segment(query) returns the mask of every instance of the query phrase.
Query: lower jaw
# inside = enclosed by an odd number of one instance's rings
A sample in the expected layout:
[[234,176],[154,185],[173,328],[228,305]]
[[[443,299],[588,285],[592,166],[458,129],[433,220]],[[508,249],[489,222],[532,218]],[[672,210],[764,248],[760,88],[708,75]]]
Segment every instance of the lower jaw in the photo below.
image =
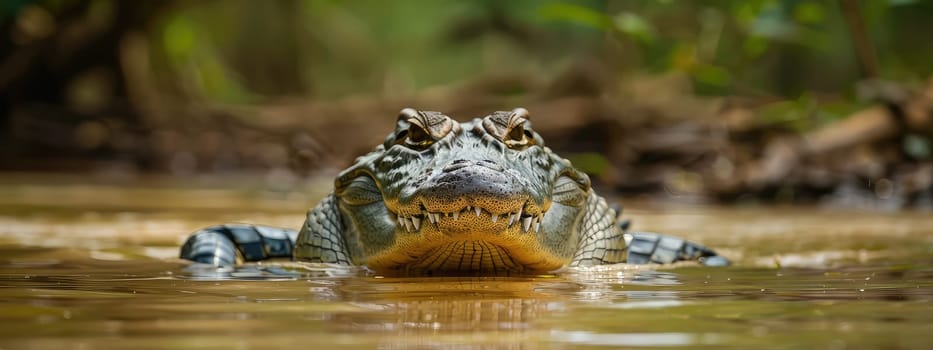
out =
[[565,266],[567,262],[547,255],[544,250],[524,247],[510,247],[499,242],[492,242],[488,240],[454,240],[430,247],[414,254],[411,249],[400,249],[367,262],[367,267],[379,273],[389,275],[492,275],[496,276],[509,275],[530,275],[545,274]]

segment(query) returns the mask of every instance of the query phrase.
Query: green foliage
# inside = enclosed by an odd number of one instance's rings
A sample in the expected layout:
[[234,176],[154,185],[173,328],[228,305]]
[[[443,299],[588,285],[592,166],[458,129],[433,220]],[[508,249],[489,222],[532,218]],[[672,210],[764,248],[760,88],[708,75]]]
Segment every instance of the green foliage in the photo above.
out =
[[174,61],[182,62],[191,59],[196,43],[196,39],[198,28],[187,16],[181,15],[173,17],[165,26],[162,37],[162,43],[164,50],[168,57]]
[[551,21],[567,21],[601,30],[609,30],[613,25],[613,21],[611,17],[600,11],[588,7],[567,3],[550,3],[540,6],[537,12],[542,20]]
[[763,106],[757,110],[757,116],[762,123],[801,132],[825,125],[843,118],[867,107],[867,102],[855,102],[843,99],[822,102],[815,96],[811,94],[804,94],[793,100],[779,101]]
[[[753,95],[792,99],[767,108],[762,120],[788,122],[802,128],[841,116],[846,109],[824,104],[813,110],[815,103],[799,96],[831,96],[849,106],[860,105],[847,97],[854,83],[863,77],[843,11],[836,0],[810,0],[641,1],[637,2],[595,0],[493,1],[466,2],[450,0],[397,2],[312,0],[293,2],[240,1],[192,2],[174,8],[158,21],[154,49],[182,82],[183,90],[224,102],[247,102],[266,95],[292,95],[327,98],[366,94],[403,95],[431,87],[456,84],[479,76],[518,72],[548,78],[556,76],[565,66],[582,58],[601,57],[613,72],[647,71],[659,74],[679,72],[691,77],[696,92],[705,95]],[[870,42],[874,44],[882,77],[920,82],[933,73],[933,46],[925,44],[925,34],[933,31],[931,2],[891,0],[860,2]]]
[[579,153],[575,154],[571,154],[566,158],[573,163],[574,167],[586,173],[595,175],[596,176],[602,176],[612,169],[612,166],[609,160],[603,155],[599,153]]

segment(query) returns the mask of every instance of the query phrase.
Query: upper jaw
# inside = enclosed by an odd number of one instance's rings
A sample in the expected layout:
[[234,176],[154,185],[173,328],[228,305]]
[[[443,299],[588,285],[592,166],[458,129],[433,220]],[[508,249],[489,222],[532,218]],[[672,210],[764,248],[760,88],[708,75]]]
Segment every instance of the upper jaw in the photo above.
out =
[[403,232],[419,232],[425,229],[432,229],[447,233],[468,232],[478,232],[501,233],[514,230],[520,233],[538,232],[548,206],[539,206],[530,200],[497,201],[496,205],[484,205],[484,201],[474,199],[458,206],[454,203],[445,203],[441,205],[432,205],[435,201],[414,201],[415,205],[408,205],[398,208],[388,206],[390,218],[397,223],[399,230]]

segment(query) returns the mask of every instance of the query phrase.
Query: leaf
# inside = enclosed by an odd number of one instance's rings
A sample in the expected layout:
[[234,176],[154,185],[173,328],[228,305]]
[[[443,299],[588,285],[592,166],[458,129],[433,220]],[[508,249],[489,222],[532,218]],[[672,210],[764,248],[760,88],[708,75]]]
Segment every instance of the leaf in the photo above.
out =
[[655,28],[647,21],[635,14],[626,12],[622,12],[613,18],[613,23],[618,30],[633,37],[642,42],[648,44],[652,43],[655,39]]
[[172,58],[179,61],[187,60],[190,56],[195,46],[196,38],[196,30],[191,20],[185,16],[180,15],[173,17],[165,27],[162,39],[167,54]]
[[612,28],[612,20],[608,15],[586,7],[577,5],[557,3],[553,3],[539,7],[538,14],[542,19],[556,21],[565,21],[592,27],[601,30],[606,30]]

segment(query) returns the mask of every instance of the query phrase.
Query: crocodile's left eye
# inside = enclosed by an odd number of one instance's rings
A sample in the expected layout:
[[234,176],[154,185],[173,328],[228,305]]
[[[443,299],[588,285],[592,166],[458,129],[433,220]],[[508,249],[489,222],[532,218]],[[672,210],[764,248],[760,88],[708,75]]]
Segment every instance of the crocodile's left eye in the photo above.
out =
[[484,118],[482,125],[485,131],[491,136],[499,140],[511,149],[515,149],[520,150],[535,145],[544,145],[539,136],[529,129],[529,114],[527,110],[523,108],[517,108],[510,111],[498,111]]

